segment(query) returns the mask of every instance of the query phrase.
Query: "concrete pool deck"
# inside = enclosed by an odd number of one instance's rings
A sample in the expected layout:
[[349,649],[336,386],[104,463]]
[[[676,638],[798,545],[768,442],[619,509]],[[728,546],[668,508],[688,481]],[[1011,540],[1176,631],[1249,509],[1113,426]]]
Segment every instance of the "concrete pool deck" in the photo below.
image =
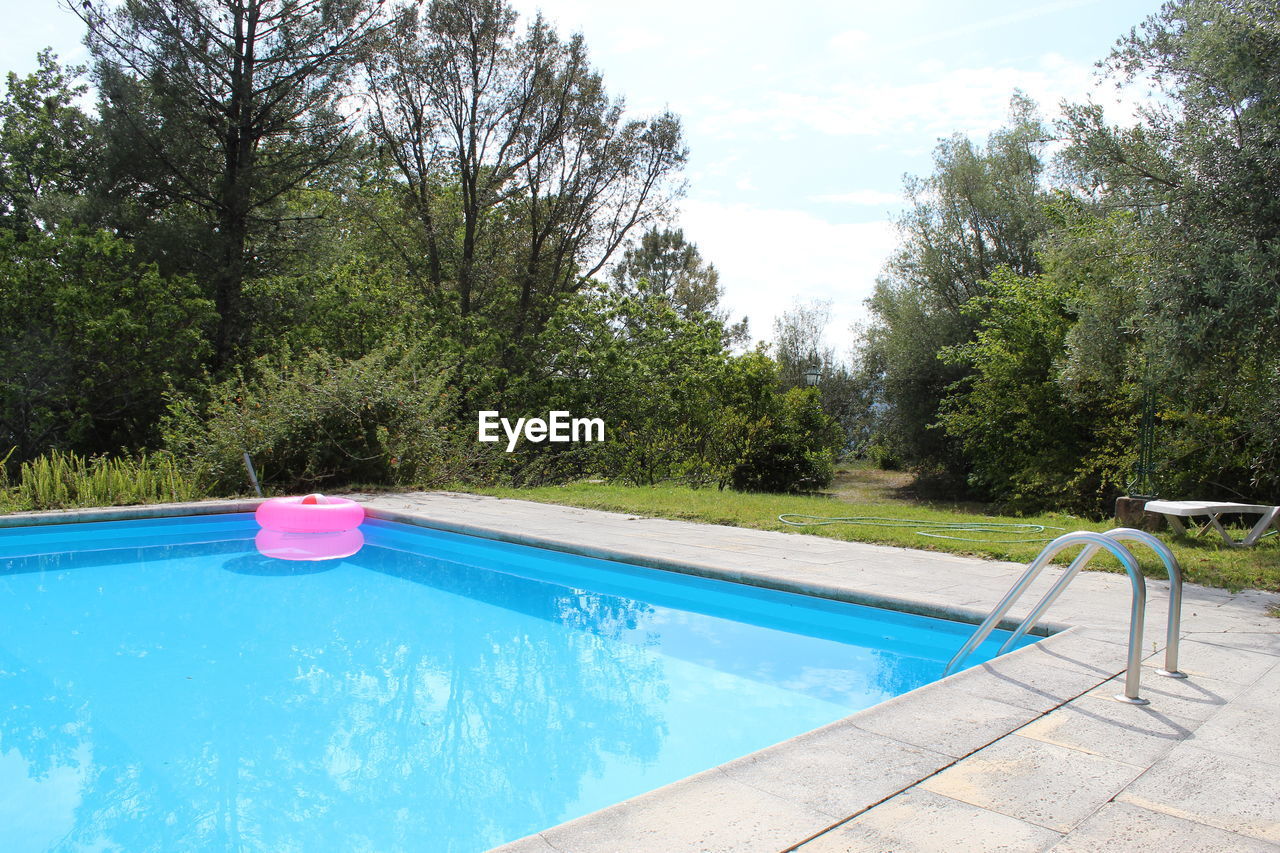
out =
[[[1189,585],[1185,588],[1180,666],[1189,679],[1161,678],[1168,584],[1149,580],[1142,691],[1150,706],[1116,703],[1125,662],[1130,592],[1126,575],[1088,572],[1080,576],[1048,614],[1053,623],[1072,627],[1036,644],[754,754],[498,848],[503,853],[587,853],[597,851],[848,851],[1055,850],[1280,851],[1280,620],[1265,613],[1280,595],[1248,590],[1238,593]],[[896,604],[921,612],[985,615],[1025,566],[809,536],[680,522],[473,495],[414,493],[362,498],[374,515],[434,527],[856,601]],[[1020,614],[1057,575],[1055,568],[1032,589]]]

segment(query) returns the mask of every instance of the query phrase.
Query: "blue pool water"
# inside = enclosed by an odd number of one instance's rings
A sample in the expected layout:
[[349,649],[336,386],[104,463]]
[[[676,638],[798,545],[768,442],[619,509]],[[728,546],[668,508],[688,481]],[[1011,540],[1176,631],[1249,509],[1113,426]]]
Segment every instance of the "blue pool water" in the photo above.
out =
[[[228,515],[0,530],[0,851],[479,851],[600,808],[786,739],[937,679],[972,626],[377,521],[364,524],[365,546],[351,558],[322,562],[288,562],[259,554],[252,515]],[[998,635],[971,658],[976,664],[1003,640]]]

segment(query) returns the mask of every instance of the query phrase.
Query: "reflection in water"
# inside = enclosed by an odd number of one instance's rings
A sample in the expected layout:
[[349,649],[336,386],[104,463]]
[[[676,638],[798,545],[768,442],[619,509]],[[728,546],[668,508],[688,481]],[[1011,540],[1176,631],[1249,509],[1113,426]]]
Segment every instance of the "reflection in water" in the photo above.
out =
[[[480,851],[808,730],[913,685],[909,680],[950,654],[949,646],[927,660],[726,620],[716,613],[734,607],[699,591],[690,611],[538,577],[541,560],[511,547],[420,533],[437,557],[403,552],[403,535],[370,525],[367,545],[345,560],[285,563],[258,554],[248,520],[205,556],[176,542],[149,547],[124,536],[82,558],[46,552],[39,541],[0,557],[0,698],[0,850],[279,850]],[[557,557],[583,573],[604,576],[597,561]],[[30,820],[7,820],[6,808],[39,800],[40,807],[21,807]],[[788,611],[782,619],[819,623],[829,616]],[[854,633],[880,636],[906,629],[871,626]],[[670,601],[682,594],[663,587],[653,600]],[[288,568],[289,581],[264,580]]]
[[0,749],[0,827],[0,836],[6,839],[6,851],[51,849],[74,829],[77,810],[81,803],[82,793],[92,768],[89,744],[81,742],[65,755],[40,754],[36,765],[16,748]]
[[336,532],[316,533],[301,533],[280,531],[263,528],[255,535],[255,546],[260,553],[269,558],[293,561],[319,561],[339,559],[353,556],[363,547],[365,539],[359,528]]

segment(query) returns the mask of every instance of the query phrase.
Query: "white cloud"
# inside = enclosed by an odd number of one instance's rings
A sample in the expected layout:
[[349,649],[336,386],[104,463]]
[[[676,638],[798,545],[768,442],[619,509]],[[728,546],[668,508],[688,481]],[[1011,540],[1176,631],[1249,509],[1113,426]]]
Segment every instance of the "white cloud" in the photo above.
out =
[[756,339],[770,338],[773,320],[797,300],[830,299],[832,303],[832,322],[828,329],[828,343],[840,350],[848,348],[848,325],[866,318],[862,302],[871,295],[877,274],[896,245],[896,232],[889,221],[851,224],[834,224],[805,211],[772,209],[691,199],[681,205],[680,225],[689,241],[696,243],[704,258],[717,265],[725,291],[725,302],[735,318],[747,313]]
[[900,193],[868,189],[864,189],[842,193],[826,194],[810,196],[809,200],[814,202],[840,204],[860,206],[873,206],[900,205],[903,200]]
[[1003,67],[964,68],[932,72],[913,82],[864,81],[836,83],[823,92],[780,92],[772,94],[770,121],[776,124],[800,124],[820,133],[836,136],[927,135],[935,137],[957,132],[981,136],[1000,126],[1006,118],[1009,99],[1014,89],[1022,89],[1051,113],[1062,98],[1079,99],[1089,92],[1092,66],[1056,58],[1032,70]]
[[907,39],[892,46],[892,51],[899,52],[941,42],[955,41],[990,30],[1035,19],[1058,12],[1096,4],[1101,0],[1055,0],[1055,1],[984,19],[947,30],[939,31]]
[[794,140],[815,133],[833,137],[884,137],[934,140],[958,132],[980,139],[1005,123],[1012,91],[1019,88],[1037,102],[1047,119],[1056,118],[1061,101],[1081,102],[1093,97],[1102,103],[1110,120],[1130,124],[1143,93],[1141,85],[1118,93],[1109,85],[1098,85],[1093,63],[1073,61],[1055,53],[1045,53],[1029,67],[996,66],[948,68],[935,61],[919,64],[911,80],[872,78],[851,79],[833,73],[826,84],[754,93],[751,102],[723,102],[707,108],[699,122],[699,129],[720,139],[740,139],[755,136]]
[[836,52],[846,52],[850,51],[859,52],[864,50],[871,42],[871,35],[862,30],[854,29],[839,32],[830,39],[829,46]]
[[643,51],[656,52],[667,46],[668,40],[661,34],[651,29],[629,25],[623,29],[615,30],[609,47],[614,53],[623,54]]

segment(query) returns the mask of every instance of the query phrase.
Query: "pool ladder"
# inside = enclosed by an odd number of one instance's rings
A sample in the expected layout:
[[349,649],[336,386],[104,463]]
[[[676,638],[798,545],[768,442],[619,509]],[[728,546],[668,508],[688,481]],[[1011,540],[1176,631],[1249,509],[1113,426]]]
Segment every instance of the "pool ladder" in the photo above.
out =
[[1100,550],[1106,550],[1117,558],[1129,576],[1132,592],[1128,654],[1124,693],[1114,697],[1119,701],[1144,706],[1150,701],[1140,697],[1141,651],[1146,599],[1146,585],[1135,558],[1123,541],[1145,544],[1160,557],[1168,573],[1170,584],[1169,612],[1164,667],[1156,672],[1162,676],[1178,678],[1187,677],[1177,669],[1182,595],[1182,574],[1177,560],[1165,544],[1149,533],[1131,528],[1118,528],[1103,533],[1080,531],[1067,533],[1048,543],[1027,569],[949,662],[943,674],[951,674],[977,648],[982,644],[1055,556],[1063,550],[1081,544],[1086,545],[1059,578],[1000,647],[997,654],[1003,654],[1031,630],[1077,575]]

